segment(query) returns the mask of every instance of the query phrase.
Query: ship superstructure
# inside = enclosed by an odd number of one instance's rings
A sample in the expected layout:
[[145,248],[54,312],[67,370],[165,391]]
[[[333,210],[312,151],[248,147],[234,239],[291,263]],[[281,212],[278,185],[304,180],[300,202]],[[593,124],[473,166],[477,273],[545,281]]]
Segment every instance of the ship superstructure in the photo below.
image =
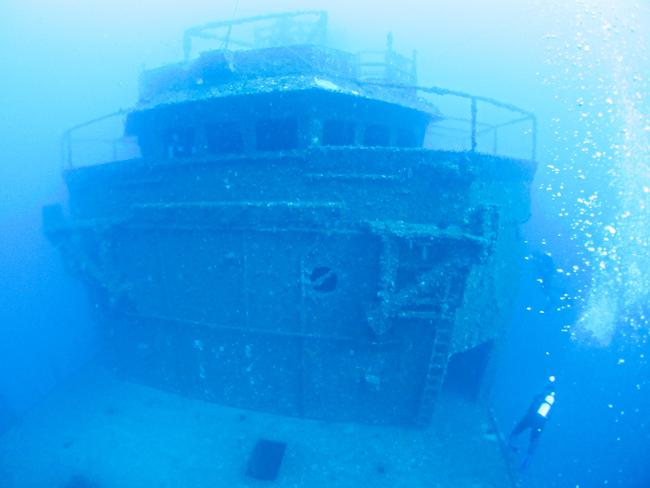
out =
[[[496,134],[500,128],[517,123],[535,124],[533,115],[498,102],[436,88],[417,88],[416,58],[397,55],[389,38],[385,52],[352,54],[325,46],[327,16],[321,12],[298,12],[209,24],[186,31],[184,62],[142,73],[138,104],[126,114],[125,135],[137,144],[138,156],[76,167],[72,153],[74,131],[66,134],[64,147],[68,164],[64,174],[69,194],[68,212],[59,206],[45,208],[45,228],[72,271],[85,282],[98,309],[113,366],[126,377],[182,394],[237,407],[308,418],[403,425],[427,425],[451,361],[488,344],[503,330],[517,270],[514,257],[520,250],[519,226],[529,217],[529,188],[535,169],[534,156],[527,159],[507,157],[497,151]],[[458,96],[469,104],[467,148],[440,149],[435,131],[450,120],[425,94]],[[479,104],[495,104],[516,114],[508,123],[486,125],[476,116]],[[196,40],[218,41],[220,48],[193,55]],[[494,137],[493,152],[480,151],[480,137]],[[251,41],[240,41],[234,33],[241,27],[249,30]]]

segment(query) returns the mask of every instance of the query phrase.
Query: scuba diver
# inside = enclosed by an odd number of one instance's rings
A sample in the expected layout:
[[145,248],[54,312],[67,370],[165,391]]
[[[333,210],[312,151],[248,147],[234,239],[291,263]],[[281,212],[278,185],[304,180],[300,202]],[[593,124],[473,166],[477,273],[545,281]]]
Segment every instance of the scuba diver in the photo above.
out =
[[552,408],[555,402],[555,389],[554,387],[555,377],[551,375],[544,389],[539,394],[535,396],[523,418],[515,426],[508,439],[508,444],[512,450],[517,451],[513,443],[516,437],[517,437],[526,430],[530,429],[529,445],[526,453],[520,465],[520,469],[526,469],[537,447],[544,427],[549,419]]

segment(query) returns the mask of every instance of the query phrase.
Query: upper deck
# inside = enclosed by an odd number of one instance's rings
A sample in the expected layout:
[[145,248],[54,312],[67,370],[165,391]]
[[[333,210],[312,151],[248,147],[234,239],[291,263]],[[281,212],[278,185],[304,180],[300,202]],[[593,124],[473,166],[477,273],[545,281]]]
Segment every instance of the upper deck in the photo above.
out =
[[[327,46],[327,14],[322,11],[301,11],[296,12],[266,15],[206,24],[188,29],[184,36],[184,61],[144,72],[141,77],[138,110],[152,109],[158,105],[262,93],[298,91],[309,89],[343,92],[350,95],[385,101],[394,104],[400,104],[437,116],[435,107],[418,98],[413,87],[417,85],[416,51],[410,59],[397,53],[393,47],[392,34],[388,35],[385,51],[347,52]],[[211,40],[210,48],[194,57],[193,52],[197,42]],[[357,83],[363,81],[381,82],[383,86]]]
[[[321,144],[328,145],[422,147],[427,126],[442,117],[434,105],[418,97],[415,89],[416,79],[415,57],[408,59],[394,52],[390,34],[385,51],[370,53],[350,53],[325,46],[327,16],[322,12],[295,12],[207,24],[189,29],[185,35],[185,59],[181,62],[144,72],[141,77],[138,104],[128,116],[126,134],[137,137],[143,155],[158,158],[186,156],[209,153],[232,153],[303,148]],[[193,39],[207,39],[219,42],[218,48],[203,52],[197,57],[192,57]],[[376,57],[368,62],[370,54]],[[242,40],[248,34],[249,41]]]
[[363,65],[360,61],[360,55],[318,45],[298,45],[261,48],[246,51],[216,50],[202,53],[198,59],[174,64],[144,72],[141,77],[138,109],[145,110],[166,104],[263,93],[298,91],[309,89],[332,91],[409,107],[434,116],[440,116],[435,106],[417,97],[414,89],[415,73],[407,78],[398,75],[404,72],[391,68],[391,59],[403,59],[387,47],[384,63],[372,63],[383,69],[383,76],[371,80],[363,76]]
[[248,154],[320,147],[366,147],[419,148],[489,153],[522,159],[535,159],[535,116],[519,108],[490,99],[435,87],[418,87],[416,53],[406,57],[396,53],[390,33],[384,50],[351,53],[330,47],[327,42],[327,14],[319,11],[301,11],[210,23],[188,29],[184,36],[184,61],[143,72],[140,78],[138,103],[131,109],[112,114],[126,117],[121,137],[108,139],[99,131],[84,140],[75,136],[80,132],[90,133],[107,116],[77,125],[64,134],[62,151],[66,167],[118,160],[144,158],[151,161],[228,154]]

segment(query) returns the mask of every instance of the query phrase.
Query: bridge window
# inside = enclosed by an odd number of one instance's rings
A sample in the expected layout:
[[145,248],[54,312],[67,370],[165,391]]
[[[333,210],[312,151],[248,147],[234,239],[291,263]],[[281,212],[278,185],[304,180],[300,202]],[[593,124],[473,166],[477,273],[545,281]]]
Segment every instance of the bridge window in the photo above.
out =
[[256,126],[257,148],[260,150],[287,150],[296,148],[298,145],[298,126],[297,119],[292,117],[286,118],[276,118],[262,119],[257,122]]
[[390,131],[388,127],[383,125],[375,124],[370,125],[366,126],[363,144],[366,146],[388,146],[390,142]]
[[352,121],[336,120],[326,120],[323,125],[323,132],[322,145],[327,146],[350,146],[355,144],[355,125]]
[[221,122],[208,125],[206,129],[207,151],[211,154],[219,154],[243,152],[244,144],[240,125],[234,122]]
[[186,157],[191,156],[194,152],[194,148],[195,132],[193,128],[187,127],[183,128],[178,128],[169,130],[165,133],[164,140],[167,156],[171,158],[178,157]]

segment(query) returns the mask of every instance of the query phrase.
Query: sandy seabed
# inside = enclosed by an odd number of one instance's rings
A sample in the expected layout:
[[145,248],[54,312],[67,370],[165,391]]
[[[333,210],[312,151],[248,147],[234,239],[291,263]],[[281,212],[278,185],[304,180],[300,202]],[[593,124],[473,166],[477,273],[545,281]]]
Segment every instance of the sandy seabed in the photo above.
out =
[[[456,398],[442,396],[433,425],[425,430],[297,419],[227,407],[195,400],[120,380],[100,369],[93,369],[60,388],[0,437],[0,488],[215,488],[219,487],[394,488],[504,488],[512,486],[496,437],[486,434],[489,422],[481,406]],[[261,481],[246,476],[247,461],[259,438],[285,442],[286,449],[277,480]]]

